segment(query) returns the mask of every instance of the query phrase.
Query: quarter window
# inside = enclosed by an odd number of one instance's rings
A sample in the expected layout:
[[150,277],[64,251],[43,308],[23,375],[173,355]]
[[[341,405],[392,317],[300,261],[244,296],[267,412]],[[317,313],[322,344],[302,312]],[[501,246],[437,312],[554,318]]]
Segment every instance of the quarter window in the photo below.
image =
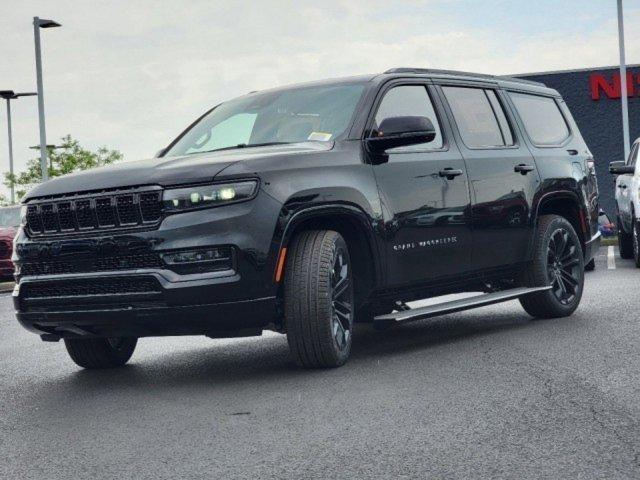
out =
[[379,106],[375,118],[375,123],[372,129],[377,129],[384,119],[389,118],[407,116],[416,116],[427,117],[432,122],[436,132],[436,136],[431,142],[403,147],[400,147],[389,150],[390,153],[417,151],[428,149],[439,149],[443,147],[443,141],[440,127],[435,110],[425,86],[421,85],[406,85],[392,88],[386,93]]
[[562,144],[570,135],[570,131],[555,99],[536,95],[510,92],[510,96],[529,136],[532,142],[537,145],[544,146],[554,146]]
[[[468,148],[491,148],[508,146],[513,144],[513,137],[506,118],[500,104],[495,96],[495,92],[471,87],[457,87],[445,86],[443,91],[451,109],[463,141]],[[505,130],[500,129],[502,123]]]

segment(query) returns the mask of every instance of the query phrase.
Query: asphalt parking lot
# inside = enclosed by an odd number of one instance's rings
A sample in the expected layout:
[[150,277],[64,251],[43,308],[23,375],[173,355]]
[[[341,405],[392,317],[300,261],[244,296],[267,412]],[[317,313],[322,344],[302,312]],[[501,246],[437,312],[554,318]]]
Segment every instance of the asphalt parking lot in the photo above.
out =
[[291,365],[284,336],[272,334],[258,338],[215,341],[203,338],[142,339],[129,366],[117,371],[88,372],[80,370],[67,358],[62,344],[45,344],[15,324],[8,295],[0,296],[0,479],[116,478],[480,478],[619,479],[640,478],[640,324],[638,292],[640,271],[618,257],[608,258],[606,247],[599,254],[596,271],[588,274],[584,300],[573,318],[532,322],[516,301],[402,326],[383,333],[364,327],[355,333],[353,357],[343,369],[307,372]]

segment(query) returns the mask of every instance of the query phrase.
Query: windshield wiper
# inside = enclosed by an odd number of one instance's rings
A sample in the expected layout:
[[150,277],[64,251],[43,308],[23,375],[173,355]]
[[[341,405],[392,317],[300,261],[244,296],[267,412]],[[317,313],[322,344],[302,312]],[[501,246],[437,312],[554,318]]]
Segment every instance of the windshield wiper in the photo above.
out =
[[189,153],[191,154],[197,154],[228,150],[256,147],[268,146],[290,144],[295,142],[265,142],[263,143],[242,143],[232,146],[225,147],[204,151],[194,152]]

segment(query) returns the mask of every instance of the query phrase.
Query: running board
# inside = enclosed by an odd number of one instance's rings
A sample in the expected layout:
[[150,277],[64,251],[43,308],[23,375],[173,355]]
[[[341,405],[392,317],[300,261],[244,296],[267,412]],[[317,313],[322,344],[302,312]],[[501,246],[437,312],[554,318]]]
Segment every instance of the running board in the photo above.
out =
[[383,323],[392,322],[399,322],[423,319],[432,317],[466,310],[512,300],[526,295],[551,289],[551,285],[546,287],[520,288],[511,289],[492,293],[479,295],[467,298],[427,306],[419,308],[400,311],[374,317],[374,322],[379,322]]

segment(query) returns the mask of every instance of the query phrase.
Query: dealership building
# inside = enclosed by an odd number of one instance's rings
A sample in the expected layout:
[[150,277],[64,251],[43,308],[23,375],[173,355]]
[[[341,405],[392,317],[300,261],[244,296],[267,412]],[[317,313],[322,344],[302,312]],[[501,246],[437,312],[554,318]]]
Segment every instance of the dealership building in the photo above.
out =
[[[608,172],[608,165],[610,161],[624,160],[621,102],[621,85],[619,67],[603,67],[601,68],[547,72],[515,75],[521,78],[541,82],[559,91],[569,107],[589,148],[594,156],[600,193],[600,206],[609,214],[615,214],[614,179]],[[627,89],[630,136],[632,142],[640,136],[640,65],[629,65],[627,69]]]

